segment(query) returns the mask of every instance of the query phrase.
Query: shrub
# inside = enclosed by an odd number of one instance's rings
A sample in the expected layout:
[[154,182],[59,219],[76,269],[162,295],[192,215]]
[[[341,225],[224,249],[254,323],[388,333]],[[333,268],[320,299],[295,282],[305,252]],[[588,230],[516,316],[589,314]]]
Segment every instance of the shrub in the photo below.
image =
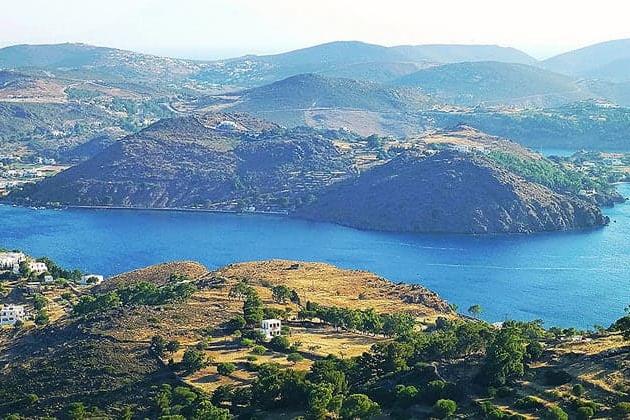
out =
[[290,362],[294,363],[302,361],[305,358],[299,353],[291,353],[287,355],[287,360]]
[[292,347],[288,338],[284,336],[276,336],[271,339],[271,340],[269,344],[269,347],[273,350],[280,352],[286,352]]
[[548,385],[559,386],[567,383],[571,381],[572,379],[571,375],[565,371],[561,370],[548,370],[545,374],[545,379]]
[[196,349],[192,348],[188,348],[185,352],[182,359],[181,365],[184,370],[188,373],[192,373],[197,371],[207,366],[208,362],[203,353]]
[[254,346],[255,343],[254,340],[253,340],[249,338],[241,338],[240,343],[242,346],[246,347],[250,347]]
[[547,411],[544,416],[544,419],[553,420],[568,420],[569,418],[567,413],[558,406],[551,406]]
[[575,384],[572,388],[572,392],[574,395],[579,397],[583,395],[585,391],[585,389],[583,385],[581,384]]
[[233,332],[237,330],[243,329],[246,325],[246,322],[244,317],[240,315],[237,316],[229,320],[225,323],[225,329],[229,332]]
[[630,402],[621,402],[615,405],[615,412],[621,417],[628,416],[630,413]]
[[592,408],[588,407],[581,407],[577,409],[577,416],[578,420],[587,420],[593,417],[594,416],[594,412]]
[[374,402],[367,396],[363,394],[353,394],[344,400],[340,412],[340,414],[343,419],[356,419],[358,418],[363,420],[368,419],[379,414],[380,412],[380,408],[378,404]]
[[267,350],[266,347],[259,345],[254,345],[256,346],[252,347],[251,352],[254,354],[261,355],[265,354]]
[[217,365],[217,371],[220,375],[224,376],[228,376],[232,374],[236,369],[236,367],[233,363],[225,362]]
[[406,386],[401,384],[396,386],[395,391],[397,401],[400,406],[405,408],[410,406],[414,404],[418,395],[418,391],[416,387],[412,386]]
[[442,419],[448,418],[455,414],[457,409],[457,405],[454,401],[446,399],[439,399],[433,407],[433,413],[437,418]]

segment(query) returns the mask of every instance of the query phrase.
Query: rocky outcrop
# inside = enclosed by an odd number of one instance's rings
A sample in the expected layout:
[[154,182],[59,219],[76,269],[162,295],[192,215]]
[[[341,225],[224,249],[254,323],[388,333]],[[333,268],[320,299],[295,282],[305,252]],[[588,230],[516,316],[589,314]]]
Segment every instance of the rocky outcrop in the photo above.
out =
[[354,227],[391,231],[469,233],[527,233],[564,230],[602,226],[608,222],[597,206],[575,197],[561,194],[509,172],[483,157],[446,150],[427,157],[411,153],[403,154],[386,164],[366,172],[357,178],[334,185],[320,195],[317,201],[296,211],[295,216],[333,222]]

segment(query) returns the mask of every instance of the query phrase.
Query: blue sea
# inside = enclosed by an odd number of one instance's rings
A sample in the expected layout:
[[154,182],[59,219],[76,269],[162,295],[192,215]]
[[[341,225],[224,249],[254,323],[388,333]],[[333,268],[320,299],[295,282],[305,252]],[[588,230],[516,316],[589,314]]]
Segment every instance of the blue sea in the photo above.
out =
[[[589,328],[595,324],[608,325],[622,315],[624,307],[630,303],[630,201],[605,211],[612,220],[609,226],[595,230],[564,233],[482,236],[397,234],[356,230],[331,224],[302,221],[279,216],[131,210],[40,210],[0,205],[0,248],[20,249],[34,256],[49,256],[64,266],[101,274],[110,275],[161,262],[176,260],[196,260],[212,269],[235,262],[277,258],[327,262],[344,268],[369,270],[394,281],[423,284],[463,309],[478,303],[484,308],[483,318],[489,321],[543,319],[547,326],[570,326]],[[618,188],[625,197],[630,196],[630,185],[624,184]]]

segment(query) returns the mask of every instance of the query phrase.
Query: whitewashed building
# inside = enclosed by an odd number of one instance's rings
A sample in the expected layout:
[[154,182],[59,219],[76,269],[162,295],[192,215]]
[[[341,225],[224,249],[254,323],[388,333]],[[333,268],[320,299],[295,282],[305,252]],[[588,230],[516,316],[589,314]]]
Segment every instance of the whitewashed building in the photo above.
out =
[[79,284],[84,285],[94,285],[102,283],[104,281],[104,277],[101,275],[91,274],[87,274],[82,276],[80,281]]
[[40,274],[44,273],[48,271],[46,264],[42,262],[30,261],[28,264],[30,271],[36,273],[36,274]]
[[26,260],[25,254],[18,252],[0,252],[0,269],[10,270],[14,270],[16,266],[19,268],[20,263]]
[[0,325],[12,325],[19,321],[24,321],[26,318],[26,312],[23,305],[14,305],[10,304],[8,305],[2,305],[0,308]]
[[272,338],[281,334],[281,321],[278,319],[266,319],[261,321],[261,330],[266,340],[270,340]]
[[51,275],[45,275],[44,278],[44,283],[52,283],[54,280],[53,276]]

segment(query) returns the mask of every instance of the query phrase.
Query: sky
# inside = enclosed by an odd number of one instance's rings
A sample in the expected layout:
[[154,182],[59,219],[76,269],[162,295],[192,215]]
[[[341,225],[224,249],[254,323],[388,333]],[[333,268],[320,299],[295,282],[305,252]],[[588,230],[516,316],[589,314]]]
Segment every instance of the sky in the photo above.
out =
[[79,42],[175,57],[203,59],[223,58],[251,53],[256,54],[275,53],[337,40],[355,40],[384,45],[447,43],[470,44],[495,44],[518,48],[538,58],[544,58],[561,52],[612,39],[630,38],[630,2],[623,0],[430,0],[380,0],[139,0],[31,0],[5,1],[0,10],[0,46],[27,43],[46,43]]

